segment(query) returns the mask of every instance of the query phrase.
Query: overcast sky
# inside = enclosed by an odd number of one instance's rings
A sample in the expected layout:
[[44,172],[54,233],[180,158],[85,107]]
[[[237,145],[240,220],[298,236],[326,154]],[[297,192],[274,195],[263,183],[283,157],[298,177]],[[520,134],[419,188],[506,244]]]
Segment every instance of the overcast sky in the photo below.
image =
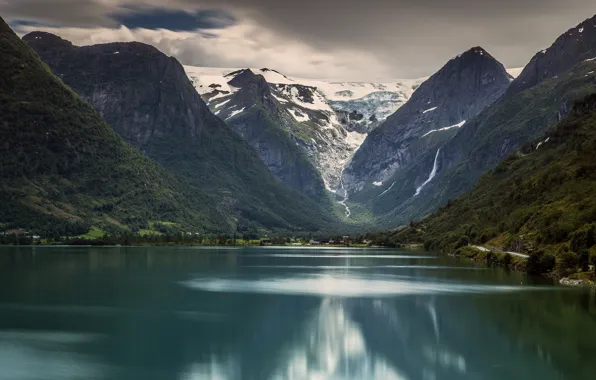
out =
[[549,46],[560,34],[596,13],[596,0],[291,0],[0,0],[0,15],[21,35],[34,30],[50,31],[79,45],[108,42],[136,40],[154,45],[167,54],[177,57],[182,63],[196,66],[273,68],[290,75],[315,78],[351,80],[380,80],[428,76],[440,68],[447,60],[473,46],[481,45],[508,68],[524,66],[535,53]]

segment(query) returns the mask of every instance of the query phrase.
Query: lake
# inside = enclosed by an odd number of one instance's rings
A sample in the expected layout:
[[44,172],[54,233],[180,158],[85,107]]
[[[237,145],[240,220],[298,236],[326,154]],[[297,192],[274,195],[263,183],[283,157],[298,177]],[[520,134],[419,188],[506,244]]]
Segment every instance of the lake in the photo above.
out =
[[453,258],[417,250],[274,248],[62,247],[0,247],[0,380],[48,380],[101,379],[112,380],[281,379],[391,379],[428,380],[451,379],[592,379],[596,377],[596,296],[592,290],[555,286],[541,279],[531,279],[522,274],[481,267]]

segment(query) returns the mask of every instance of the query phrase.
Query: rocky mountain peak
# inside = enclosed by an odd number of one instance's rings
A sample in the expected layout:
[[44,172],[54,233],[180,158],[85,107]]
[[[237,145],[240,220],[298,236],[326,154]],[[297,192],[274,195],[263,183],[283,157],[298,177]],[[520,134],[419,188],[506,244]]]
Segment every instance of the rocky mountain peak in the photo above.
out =
[[34,43],[48,47],[58,47],[62,48],[75,46],[71,42],[51,33],[38,31],[34,31],[26,35],[21,38],[30,45]]
[[255,74],[252,70],[248,69],[244,69],[234,73],[230,73],[227,78],[233,77],[228,81],[228,85],[238,88],[249,89],[253,91],[256,90],[260,93],[264,90],[268,90],[269,86],[266,80],[263,76],[259,74]]
[[572,68],[576,64],[596,57],[596,15],[562,34],[555,41],[550,47],[537,53],[531,60],[511,86],[507,93],[517,93],[523,91],[536,85],[543,81],[557,76]]
[[421,139],[422,145],[426,144],[424,137],[434,133],[433,138],[443,135],[455,133],[466,121],[480,113],[485,107],[493,103],[501,97],[511,83],[511,78],[504,66],[481,47],[474,47],[447,62],[440,70],[419,86],[408,101],[375,130],[371,132],[344,172],[344,183],[350,192],[358,192],[373,184],[385,183],[400,169],[420,155],[427,148],[421,148],[416,142],[416,150],[411,149],[411,144]]

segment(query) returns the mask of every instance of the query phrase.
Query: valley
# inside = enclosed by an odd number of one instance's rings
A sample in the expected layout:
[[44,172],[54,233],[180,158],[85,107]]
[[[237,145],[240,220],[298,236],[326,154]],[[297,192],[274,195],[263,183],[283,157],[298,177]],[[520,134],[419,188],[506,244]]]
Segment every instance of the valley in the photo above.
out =
[[596,121],[596,3],[589,0],[550,1],[363,1],[111,0],[0,0],[0,380],[552,380],[588,380],[596,373]]

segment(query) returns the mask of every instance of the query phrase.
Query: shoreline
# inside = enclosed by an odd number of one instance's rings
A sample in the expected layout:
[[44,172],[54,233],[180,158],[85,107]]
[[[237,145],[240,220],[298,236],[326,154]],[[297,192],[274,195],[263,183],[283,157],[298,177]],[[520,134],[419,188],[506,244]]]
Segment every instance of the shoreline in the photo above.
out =
[[[520,272],[527,273],[526,266],[529,256],[520,254],[514,255],[508,252],[494,251],[483,247],[484,249],[474,246],[466,246],[460,248],[454,253],[448,255],[455,257],[468,259],[476,263],[483,263],[489,267],[495,265],[505,269]],[[572,278],[583,275],[587,273],[579,273],[568,276],[562,276],[552,272],[539,274],[542,276],[551,279],[556,283],[565,286],[575,287],[596,288],[596,282],[590,279],[582,278]]]

